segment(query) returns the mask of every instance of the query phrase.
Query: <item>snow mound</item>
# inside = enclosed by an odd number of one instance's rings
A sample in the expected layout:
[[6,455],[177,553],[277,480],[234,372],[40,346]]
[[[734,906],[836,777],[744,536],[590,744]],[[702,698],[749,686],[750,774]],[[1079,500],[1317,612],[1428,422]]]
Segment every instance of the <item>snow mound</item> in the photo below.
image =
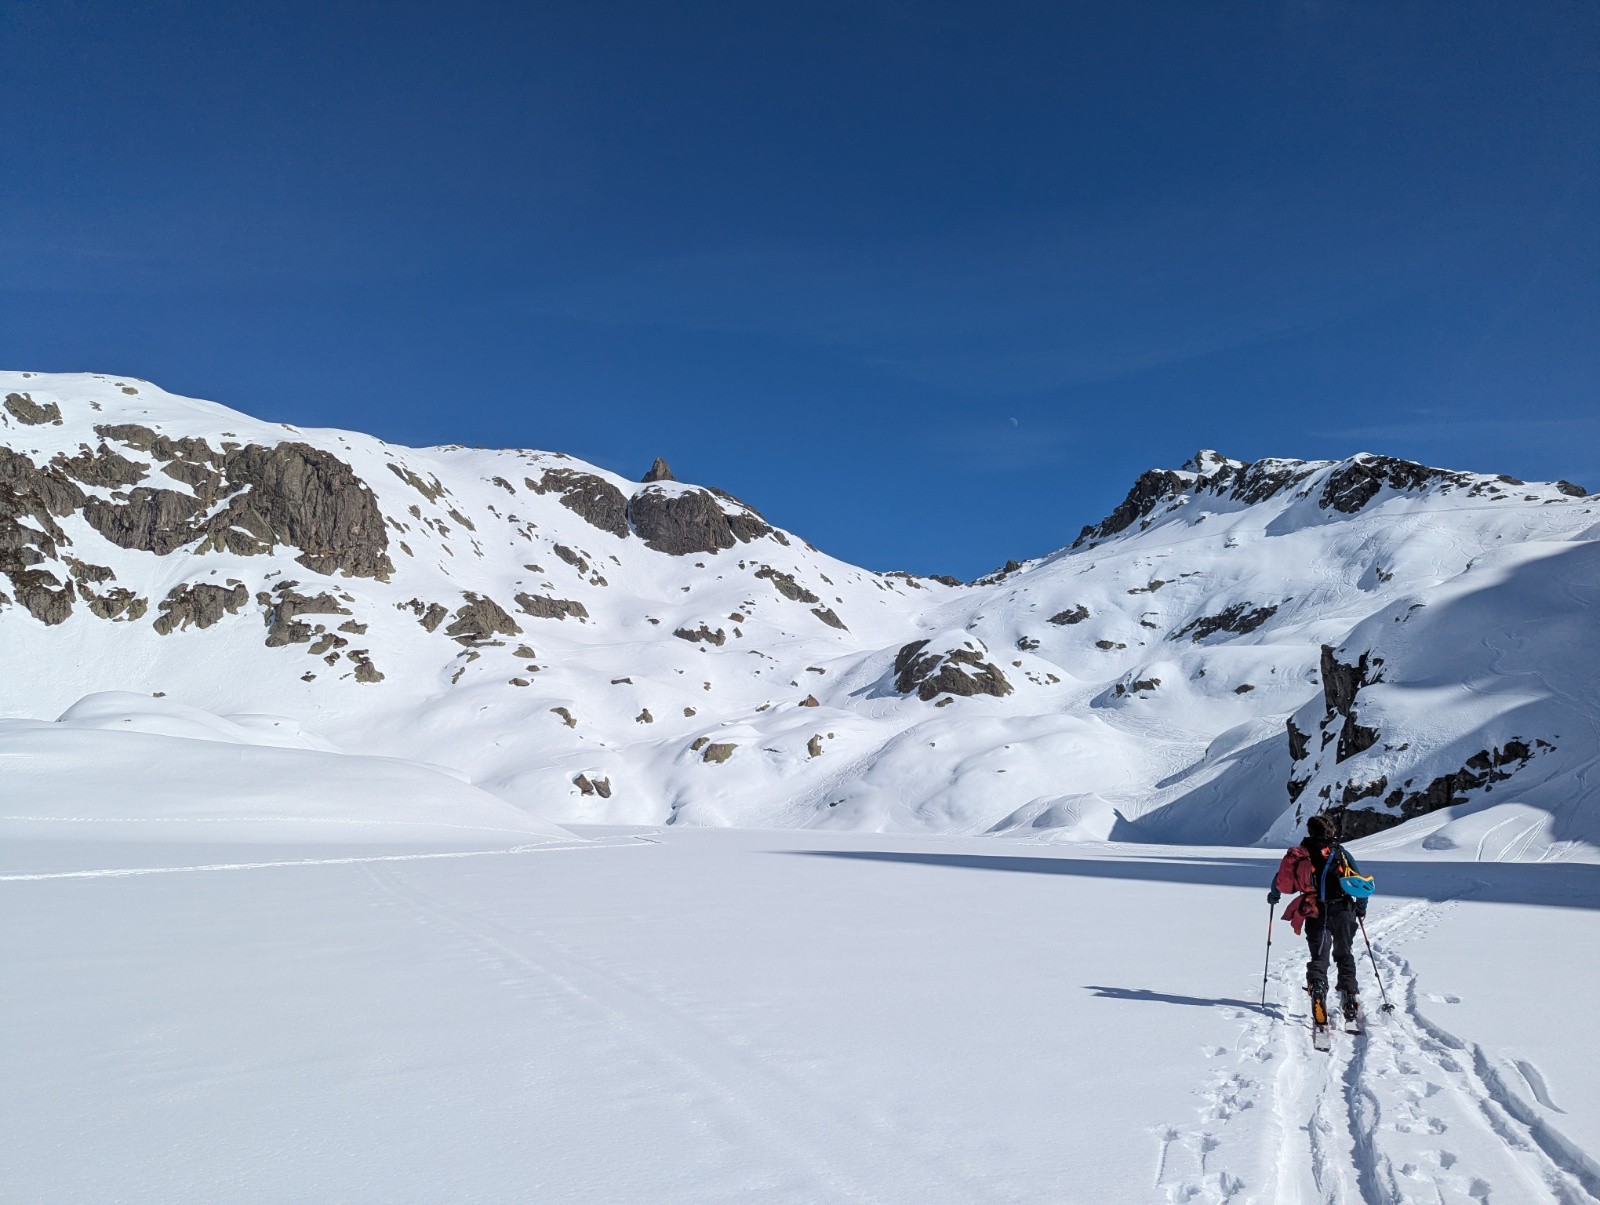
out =
[[0,721],[0,836],[172,841],[327,842],[359,841],[453,843],[577,841],[568,831],[531,816],[440,769],[396,758],[341,754],[292,722],[269,716],[217,717],[196,708],[110,691],[81,700],[54,723],[29,720]]
[[63,712],[56,722],[73,728],[126,732],[269,747],[304,749],[333,753],[340,752],[333,744],[303,728],[298,721],[284,717],[258,714],[246,714],[224,717],[170,700],[123,691],[105,691],[86,696]]

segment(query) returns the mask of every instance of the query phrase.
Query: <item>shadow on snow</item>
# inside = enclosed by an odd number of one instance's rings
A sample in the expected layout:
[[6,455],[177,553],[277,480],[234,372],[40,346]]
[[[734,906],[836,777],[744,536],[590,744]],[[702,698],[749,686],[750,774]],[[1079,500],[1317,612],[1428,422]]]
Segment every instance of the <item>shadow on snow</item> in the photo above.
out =
[[[1277,853],[1264,853],[1262,857],[1086,857],[858,850],[792,850],[776,852],[797,856],[921,865],[952,869],[1073,876],[1257,889],[1265,895],[1278,861]],[[1374,857],[1362,859],[1362,868],[1377,877],[1378,899],[1453,900],[1600,909],[1600,866],[1569,863],[1545,864],[1388,861]]]

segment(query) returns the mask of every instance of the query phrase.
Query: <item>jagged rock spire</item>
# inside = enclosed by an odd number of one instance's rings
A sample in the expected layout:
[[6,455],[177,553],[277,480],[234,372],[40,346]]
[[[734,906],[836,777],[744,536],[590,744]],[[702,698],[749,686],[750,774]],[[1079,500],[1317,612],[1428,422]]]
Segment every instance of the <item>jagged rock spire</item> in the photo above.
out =
[[677,480],[670,467],[664,458],[657,456],[648,471],[640,480],[645,483],[661,481],[673,481]]

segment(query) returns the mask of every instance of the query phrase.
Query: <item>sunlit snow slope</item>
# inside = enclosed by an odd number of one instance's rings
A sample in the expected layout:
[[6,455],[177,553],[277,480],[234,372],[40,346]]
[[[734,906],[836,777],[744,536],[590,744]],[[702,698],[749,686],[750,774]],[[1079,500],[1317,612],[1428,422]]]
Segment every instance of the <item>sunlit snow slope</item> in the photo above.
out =
[[1578,487],[1439,470],[1370,454],[1336,462],[1234,461],[1204,452],[1182,470],[1144,473],[1122,506],[1057,553],[966,584],[863,570],[828,557],[726,494],[669,479],[635,482],[553,452],[396,447],[362,434],[275,426],[126,377],[0,373],[0,713],[50,721],[94,691],[136,691],[215,714],[285,716],[345,753],[453,766],[481,790],[549,820],[1020,833],[1040,837],[1241,843],[1284,833],[1308,810],[1345,808],[1350,833],[1378,831],[1403,818],[1516,802],[1546,817],[1542,848],[1597,838],[1589,771],[1600,715],[1593,624],[1600,515]]

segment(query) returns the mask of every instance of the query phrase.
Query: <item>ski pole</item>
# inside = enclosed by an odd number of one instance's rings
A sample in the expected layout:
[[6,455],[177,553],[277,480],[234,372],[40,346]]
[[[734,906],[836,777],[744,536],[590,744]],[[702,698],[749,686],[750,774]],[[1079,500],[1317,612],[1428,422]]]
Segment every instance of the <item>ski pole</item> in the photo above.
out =
[[1270,966],[1270,949],[1272,942],[1272,932],[1274,903],[1269,900],[1269,915],[1266,946],[1266,956],[1264,964],[1261,1003],[1263,1011],[1266,1007],[1266,996],[1268,973]]
[[1393,1005],[1389,1002],[1380,971],[1376,962],[1371,943],[1366,931],[1363,917],[1357,916],[1361,931],[1369,953],[1369,958],[1372,962],[1375,978],[1378,984],[1383,1001],[1382,1010],[1386,1012],[1393,1011]]

